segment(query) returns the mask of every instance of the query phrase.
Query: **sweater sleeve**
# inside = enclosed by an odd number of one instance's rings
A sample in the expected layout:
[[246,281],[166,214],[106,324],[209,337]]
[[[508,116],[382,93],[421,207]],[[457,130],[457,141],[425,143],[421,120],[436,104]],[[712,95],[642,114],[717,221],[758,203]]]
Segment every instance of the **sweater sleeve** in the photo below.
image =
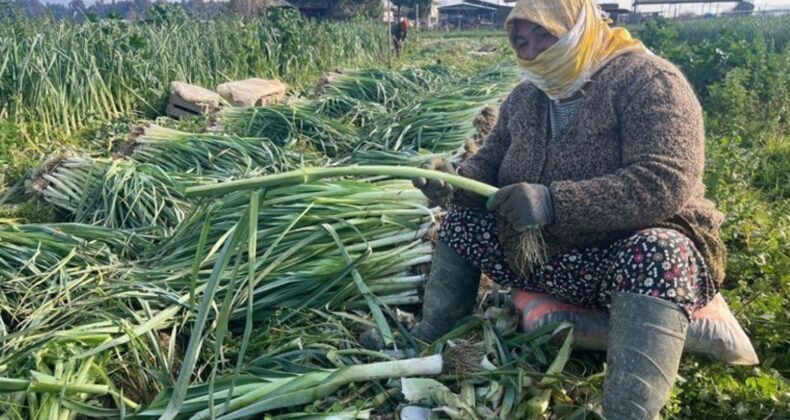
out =
[[554,203],[555,223],[548,227],[550,233],[560,236],[569,236],[588,233],[645,228],[678,213],[690,197],[701,180],[704,164],[704,132],[701,108],[691,88],[681,73],[662,70],[642,84],[630,97],[624,97],[625,106],[620,109],[621,169],[612,174],[586,180],[553,182],[550,187]]
[[[500,106],[497,121],[480,149],[461,164],[457,171],[459,175],[479,181],[497,187],[500,165],[510,145],[511,139],[508,124],[509,116],[510,96]],[[453,202],[459,205],[472,208],[485,206],[486,197],[460,190],[454,195]]]

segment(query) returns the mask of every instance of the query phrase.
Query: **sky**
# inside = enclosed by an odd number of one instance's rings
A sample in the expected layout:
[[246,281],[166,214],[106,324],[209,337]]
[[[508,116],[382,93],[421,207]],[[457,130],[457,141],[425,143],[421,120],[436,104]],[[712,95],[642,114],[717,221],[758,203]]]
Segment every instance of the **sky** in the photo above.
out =
[[[759,10],[778,9],[790,9],[790,0],[754,0],[755,9]],[[680,5],[680,13],[687,11],[699,13],[702,11],[699,5]],[[631,9],[632,0],[620,0],[619,3],[621,8]],[[721,11],[728,10],[735,6],[735,3],[723,3],[718,6]],[[44,3],[68,4],[69,0],[40,0]],[[645,11],[656,10],[656,7],[641,6],[639,9]],[[86,5],[92,5],[96,0],[83,0]],[[617,0],[599,0],[599,2],[613,3]],[[716,11],[716,6],[714,3],[711,10]],[[108,4],[113,0],[103,0]],[[711,6],[705,6],[707,12]],[[664,6],[665,10],[668,6]]]
[[[718,10],[722,12],[733,9],[737,3],[731,3],[709,4],[704,5],[694,4],[673,5],[671,14],[674,15],[675,8],[678,7],[678,13],[692,12],[697,14],[710,12],[714,13]],[[755,10],[790,9],[790,0],[753,0],[752,2],[755,6]],[[639,10],[645,12],[662,10],[669,11],[669,4],[662,6],[640,6]],[[631,10],[632,3],[630,0],[624,1],[619,1],[620,7]],[[604,0],[598,2],[608,2]]]

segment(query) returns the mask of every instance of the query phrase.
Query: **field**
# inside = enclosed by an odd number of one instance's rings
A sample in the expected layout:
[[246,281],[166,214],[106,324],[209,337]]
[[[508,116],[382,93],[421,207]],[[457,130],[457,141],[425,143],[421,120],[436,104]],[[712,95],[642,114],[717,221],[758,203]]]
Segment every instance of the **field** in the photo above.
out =
[[[477,312],[445,339],[425,348],[403,333],[420,301],[438,208],[430,208],[409,182],[375,171],[362,175],[311,180],[305,167],[342,169],[354,164],[416,166],[433,155],[461,157],[466,142],[486,132],[478,115],[496,104],[519,80],[501,32],[413,33],[400,58],[389,58],[385,28],[363,20],[342,23],[309,21],[279,12],[266,23],[228,19],[207,22],[174,13],[132,24],[112,19],[81,24],[34,20],[0,21],[0,359],[0,418],[244,418],[264,413],[271,418],[390,418],[407,399],[431,401],[453,418],[593,418],[600,401],[603,361],[601,353],[570,353],[566,342],[552,340],[558,329],[518,334],[498,292],[483,295]],[[723,232],[729,253],[724,295],[761,356],[759,367],[732,367],[698,356],[685,356],[675,393],[664,414],[669,418],[787,418],[790,413],[790,199],[790,17],[648,23],[631,29],[655,52],[681,66],[704,104],[707,135],[706,192],[727,216]],[[269,107],[228,109],[211,118],[176,121],[161,117],[171,80],[185,80],[208,87],[252,76],[282,78],[299,99]],[[398,353],[362,350],[355,338],[372,325],[396,343]],[[276,186],[219,190],[220,184],[231,180]],[[430,364],[440,353],[447,363],[440,375]],[[282,184],[283,173],[294,170],[298,180]]]

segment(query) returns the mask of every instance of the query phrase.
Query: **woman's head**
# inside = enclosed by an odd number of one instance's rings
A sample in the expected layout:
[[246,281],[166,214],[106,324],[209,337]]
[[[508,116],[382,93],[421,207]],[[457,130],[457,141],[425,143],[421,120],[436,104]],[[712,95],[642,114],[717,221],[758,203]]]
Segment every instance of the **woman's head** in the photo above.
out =
[[[533,50],[531,55],[525,49],[529,44],[525,45],[523,41],[535,41],[537,45],[532,44],[535,51],[543,52],[569,32],[576,22],[585,0],[519,0],[506,21],[507,32],[512,46],[521,59],[532,61],[536,58]],[[535,39],[528,39],[532,32],[539,37]]]
[[627,31],[621,28],[611,29],[603,18],[597,5],[591,0],[518,0],[506,22],[507,35],[527,79],[553,99],[561,99],[573,96],[587,83],[594,72],[610,59],[626,51],[645,49],[639,41],[632,39]]
[[519,19],[514,19],[510,35],[511,43],[519,59],[533,61],[541,53],[545,51],[555,44],[559,38],[552,34],[544,27],[530,21]]

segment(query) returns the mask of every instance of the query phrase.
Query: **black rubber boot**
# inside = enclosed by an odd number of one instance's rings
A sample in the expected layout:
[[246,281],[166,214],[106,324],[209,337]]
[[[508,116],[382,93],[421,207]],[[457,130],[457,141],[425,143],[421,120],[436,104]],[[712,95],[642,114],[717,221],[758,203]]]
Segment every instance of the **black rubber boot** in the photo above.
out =
[[657,419],[661,410],[667,402],[676,377],[686,337],[689,320],[687,315],[677,304],[653,297],[631,293],[615,293],[612,298],[609,326],[609,342],[607,354],[607,369],[604,384],[603,407],[604,417],[609,420],[650,420]]
[[473,267],[469,262],[459,255],[448,245],[441,241],[437,241],[430,274],[426,287],[423,299],[422,320],[417,324],[412,332],[413,337],[428,341],[433,341],[450,331],[456,322],[462,318],[472,313],[476,301],[481,272]]
[[[456,322],[473,311],[478,291],[481,273],[445,243],[437,241],[435,250],[432,260],[432,264],[423,299],[422,319],[410,333],[416,338],[427,341],[433,341],[451,330]],[[359,339],[359,344],[366,348],[378,350],[383,349],[384,343],[376,328],[364,332]]]

